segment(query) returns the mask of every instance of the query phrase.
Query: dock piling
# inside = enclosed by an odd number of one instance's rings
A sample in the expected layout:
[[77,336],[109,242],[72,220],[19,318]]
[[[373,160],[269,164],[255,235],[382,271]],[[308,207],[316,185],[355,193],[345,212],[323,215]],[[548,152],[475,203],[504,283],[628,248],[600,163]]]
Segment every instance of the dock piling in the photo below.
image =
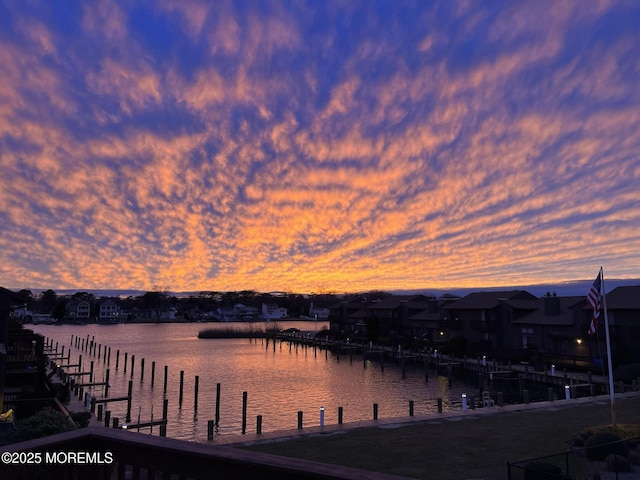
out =
[[245,391],[243,392],[242,409],[242,432],[243,436],[246,432],[247,416],[247,392]]
[[180,370],[179,390],[179,408],[182,408],[183,398],[184,377],[184,370]]
[[195,375],[194,395],[194,411],[197,411],[198,407],[198,401],[199,381],[199,376]]
[[[216,396],[215,415],[215,419],[216,425],[219,425],[220,413],[220,406],[221,388],[221,384],[217,382],[216,387]],[[274,339],[274,343],[275,345],[275,341]]]

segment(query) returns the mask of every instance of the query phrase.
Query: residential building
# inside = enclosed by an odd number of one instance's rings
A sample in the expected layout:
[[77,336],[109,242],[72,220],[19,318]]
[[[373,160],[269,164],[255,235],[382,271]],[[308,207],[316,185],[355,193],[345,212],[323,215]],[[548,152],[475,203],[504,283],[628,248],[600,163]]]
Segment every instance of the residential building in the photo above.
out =
[[108,299],[101,302],[99,308],[99,323],[115,323],[119,322],[120,318],[120,308],[118,304],[112,299]]
[[75,323],[88,323],[91,319],[91,303],[87,300],[71,300],[65,307],[65,319],[70,322]]
[[262,316],[266,321],[282,319],[287,317],[288,313],[287,308],[280,307],[276,304],[266,304],[262,303]]

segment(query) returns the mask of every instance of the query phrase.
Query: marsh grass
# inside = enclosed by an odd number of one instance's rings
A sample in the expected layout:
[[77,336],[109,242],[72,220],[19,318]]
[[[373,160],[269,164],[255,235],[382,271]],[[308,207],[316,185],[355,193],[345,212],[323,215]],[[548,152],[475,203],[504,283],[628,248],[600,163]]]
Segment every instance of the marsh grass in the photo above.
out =
[[241,327],[212,328],[201,330],[198,334],[198,338],[204,339],[221,338],[261,338],[281,331],[281,326],[276,322],[267,328],[257,327],[252,324],[245,324]]

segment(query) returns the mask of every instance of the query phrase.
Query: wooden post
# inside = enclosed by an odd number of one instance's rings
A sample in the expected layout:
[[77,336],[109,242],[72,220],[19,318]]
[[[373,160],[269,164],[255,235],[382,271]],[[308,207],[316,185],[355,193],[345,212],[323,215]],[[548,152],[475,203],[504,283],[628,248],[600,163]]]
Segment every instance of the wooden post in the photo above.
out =
[[90,368],[89,383],[93,383],[94,364],[94,363],[93,359],[90,364]]
[[104,423],[105,427],[109,427],[111,418],[111,412],[110,410],[106,410],[104,414]]
[[125,420],[127,423],[131,421],[131,413],[132,393],[133,383],[131,379],[128,384],[127,408],[126,420]]
[[182,406],[183,400],[184,375],[184,371],[182,369],[180,372],[179,391],[179,408],[183,407]]
[[[221,384],[217,382],[216,387],[216,395],[215,416],[215,420],[217,426],[219,424],[220,414],[220,410]],[[274,339],[274,343],[275,345],[275,341]]]
[[210,420],[209,419],[207,426],[207,438],[208,440],[212,440],[214,435],[214,421]]
[[[146,359],[142,358],[140,364],[141,373],[140,376],[140,381],[141,385],[143,383],[144,375],[144,366],[145,360]],[[132,370],[133,372],[133,369]]]
[[168,367],[166,364],[164,367],[164,375],[163,392],[165,396],[167,392],[168,368]]
[[438,413],[442,413],[443,411],[443,399],[441,398],[437,398],[437,409]]
[[195,377],[194,396],[194,410],[197,411],[198,407],[198,401],[199,381],[199,376],[196,375]]
[[115,367],[117,372],[119,365],[119,359],[120,351],[118,348],[116,351],[116,365]]
[[110,369],[107,368],[106,371],[105,381],[104,392],[104,396],[107,397],[108,397],[109,389],[110,373]]
[[409,416],[414,416],[414,402],[415,401],[411,400],[409,402]]
[[128,352],[125,352],[124,355],[124,373],[126,373],[127,369],[127,364]]
[[338,424],[341,425],[343,424],[343,407],[339,406],[341,407],[338,407]]
[[155,361],[152,361],[151,374],[151,388],[155,387],[154,386],[155,370]]
[[374,420],[378,420],[378,405],[379,404],[375,403],[373,405],[373,418]]
[[247,392],[245,391],[243,392],[242,409],[242,432],[243,436],[246,432],[247,416]]
[[163,402],[163,411],[162,418],[164,422],[160,427],[160,436],[162,437],[166,437],[166,427],[168,416],[168,399],[165,398]]
[[131,357],[131,371],[130,373],[132,379],[134,375],[135,358],[135,355],[132,354]]
[[298,429],[302,429],[303,427],[303,411],[298,411]]
[[262,432],[262,415],[258,415],[257,418],[256,434],[260,435]]

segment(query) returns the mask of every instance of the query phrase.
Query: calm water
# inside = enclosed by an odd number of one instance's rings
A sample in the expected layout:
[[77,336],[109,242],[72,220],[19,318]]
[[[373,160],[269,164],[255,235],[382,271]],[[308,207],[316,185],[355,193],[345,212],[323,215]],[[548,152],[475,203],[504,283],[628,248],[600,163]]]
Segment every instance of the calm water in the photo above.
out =
[[[131,417],[134,423],[140,413],[141,421],[162,417],[164,366],[168,365],[168,384],[166,396],[169,402],[168,437],[204,442],[207,438],[207,421],[215,419],[216,384],[221,383],[220,420],[216,435],[237,434],[241,432],[243,391],[248,393],[247,433],[255,433],[257,415],[263,415],[262,432],[297,428],[299,411],[304,411],[304,427],[320,425],[320,407],[325,406],[325,425],[338,424],[338,407],[343,407],[345,422],[368,420],[373,418],[373,404],[377,402],[379,418],[408,416],[410,399],[414,401],[414,411],[416,415],[437,411],[437,398],[444,398],[444,409],[458,408],[462,392],[479,393],[477,382],[470,385],[456,379],[450,388],[447,379],[430,372],[426,383],[423,365],[407,364],[405,379],[399,365],[385,360],[384,371],[378,361],[368,361],[365,366],[361,355],[353,355],[353,361],[343,354],[338,361],[334,353],[312,348],[290,348],[287,343],[266,346],[266,341],[243,339],[197,339],[198,331],[207,328],[228,328],[230,324],[208,323],[181,324],[58,325],[37,325],[28,327],[65,347],[65,353],[71,347],[71,363],[77,363],[79,353],[83,355],[83,370],[88,371],[92,359],[94,363],[94,382],[103,381],[105,369],[104,348],[111,347],[109,397],[126,396],[131,373],[131,356],[135,355]],[[102,345],[101,358],[93,357],[71,345],[72,335],[82,338],[95,336],[95,342]],[[105,406],[113,417],[125,418],[127,402],[113,402]],[[282,328],[294,327],[313,332],[316,327],[315,322],[282,322]],[[180,370],[184,371],[184,393],[182,407],[178,407]],[[195,376],[199,378],[198,409],[194,408]],[[156,363],[154,387],[150,387],[152,361]],[[116,372],[116,350],[120,350],[119,367]],[[126,373],[124,367],[124,352],[129,354]],[[96,387],[95,396],[102,398],[102,387]],[[144,377],[141,383],[141,361],[144,357]],[[318,322],[318,330],[327,323]],[[253,325],[262,329],[262,324]]]

